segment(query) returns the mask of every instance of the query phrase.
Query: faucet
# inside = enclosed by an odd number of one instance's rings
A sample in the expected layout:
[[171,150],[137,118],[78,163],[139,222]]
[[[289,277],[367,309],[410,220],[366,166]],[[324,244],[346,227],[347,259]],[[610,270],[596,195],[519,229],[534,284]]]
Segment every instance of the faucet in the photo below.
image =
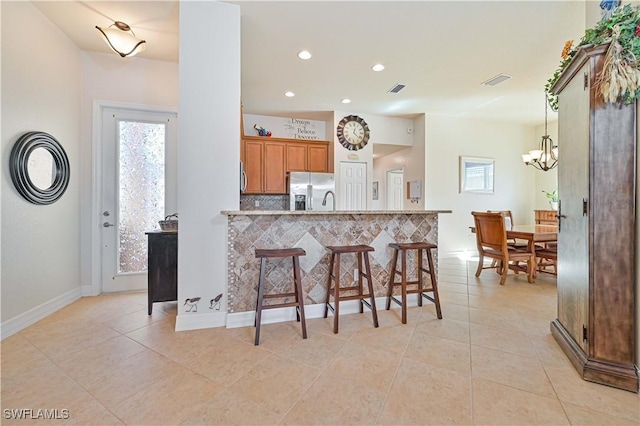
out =
[[335,202],[335,194],[333,191],[329,190],[324,194],[324,196],[322,201],[322,205],[325,206],[326,206],[327,201],[327,197],[330,193],[332,195],[333,199],[333,211],[337,210],[336,209]]

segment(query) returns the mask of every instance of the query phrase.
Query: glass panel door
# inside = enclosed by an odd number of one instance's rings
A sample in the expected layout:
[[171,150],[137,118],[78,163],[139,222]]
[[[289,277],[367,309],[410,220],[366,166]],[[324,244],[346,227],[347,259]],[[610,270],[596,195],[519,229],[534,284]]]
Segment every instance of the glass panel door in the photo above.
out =
[[[106,108],[103,114],[102,191],[103,205],[100,223],[102,230],[102,292],[108,292],[147,289],[147,232],[159,229],[158,221],[164,219],[166,215],[175,212],[175,197],[174,191],[176,178],[175,173],[175,141],[177,129],[176,114],[125,110]],[[166,213],[170,205],[171,211]]]

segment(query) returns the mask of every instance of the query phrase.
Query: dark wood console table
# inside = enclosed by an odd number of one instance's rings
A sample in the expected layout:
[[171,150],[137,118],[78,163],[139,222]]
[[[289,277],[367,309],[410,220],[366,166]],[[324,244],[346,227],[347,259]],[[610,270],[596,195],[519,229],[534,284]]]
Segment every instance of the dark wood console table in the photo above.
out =
[[178,237],[177,232],[152,231],[145,234],[148,235],[148,315],[151,315],[154,302],[177,301],[177,270],[178,248]]

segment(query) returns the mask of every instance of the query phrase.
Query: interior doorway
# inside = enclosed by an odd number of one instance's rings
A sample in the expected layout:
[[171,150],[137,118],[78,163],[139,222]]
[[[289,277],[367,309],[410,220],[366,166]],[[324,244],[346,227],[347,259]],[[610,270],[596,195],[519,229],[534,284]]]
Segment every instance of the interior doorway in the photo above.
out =
[[386,195],[386,206],[387,210],[403,210],[404,207],[403,202],[404,189],[403,191],[404,179],[404,174],[402,169],[393,170],[387,171],[386,188],[387,188]]

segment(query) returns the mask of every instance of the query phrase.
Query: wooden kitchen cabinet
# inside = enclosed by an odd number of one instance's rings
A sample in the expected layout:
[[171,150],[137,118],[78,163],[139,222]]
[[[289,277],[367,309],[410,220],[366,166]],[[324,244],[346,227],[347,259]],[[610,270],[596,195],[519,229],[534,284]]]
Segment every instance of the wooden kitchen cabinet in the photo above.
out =
[[580,49],[551,89],[559,98],[558,136],[559,140],[558,191],[560,195],[558,214],[558,273],[557,278],[558,316],[551,324],[552,334],[583,379],[631,391],[638,392],[639,379],[636,364],[636,329],[634,291],[636,285],[635,256],[636,242],[635,195],[636,173],[636,104],[622,105],[605,103],[597,90],[597,77],[602,69],[608,44]]
[[288,189],[286,183],[286,144],[280,142],[264,141],[264,177],[263,192],[267,194],[286,194]]
[[261,141],[243,140],[243,157],[242,159],[246,176],[246,187],[244,191],[245,194],[258,194],[263,193],[263,182],[264,160],[264,143]]
[[244,136],[241,145],[241,159],[247,179],[247,184],[243,194],[284,194],[288,193],[287,178],[287,172],[331,172],[330,141],[319,141],[297,140],[281,138],[271,138],[251,136]]
[[290,141],[286,143],[287,145],[287,171],[292,172],[302,171],[315,172],[328,172],[328,159],[329,143],[322,141]]
[[309,172],[329,172],[329,143],[318,144],[310,143],[308,146],[308,159],[307,163]]
[[287,165],[286,169],[293,172],[302,171],[302,172],[307,171],[308,152],[308,148],[307,144],[301,143],[287,143]]

